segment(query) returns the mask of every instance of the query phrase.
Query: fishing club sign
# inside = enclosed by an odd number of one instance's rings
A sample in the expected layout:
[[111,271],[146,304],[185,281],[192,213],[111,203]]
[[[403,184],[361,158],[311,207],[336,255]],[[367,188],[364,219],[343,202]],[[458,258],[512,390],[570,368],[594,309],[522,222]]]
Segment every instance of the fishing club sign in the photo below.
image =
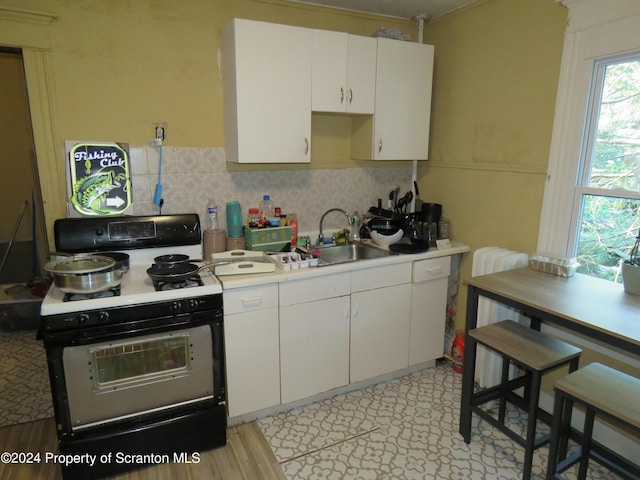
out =
[[69,213],[74,216],[85,215],[115,215],[124,214],[131,205],[131,187],[128,148],[128,144],[114,143],[85,143],[65,142],[67,152],[69,180],[68,184],[69,202]]

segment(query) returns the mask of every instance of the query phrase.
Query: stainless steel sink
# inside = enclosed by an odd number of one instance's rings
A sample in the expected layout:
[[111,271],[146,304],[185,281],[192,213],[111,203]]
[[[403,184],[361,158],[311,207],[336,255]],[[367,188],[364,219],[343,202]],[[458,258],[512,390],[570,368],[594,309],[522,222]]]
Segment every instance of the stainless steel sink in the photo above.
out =
[[376,258],[392,255],[393,253],[366,244],[354,243],[355,244],[326,247],[320,249],[319,260],[319,265],[329,265]]

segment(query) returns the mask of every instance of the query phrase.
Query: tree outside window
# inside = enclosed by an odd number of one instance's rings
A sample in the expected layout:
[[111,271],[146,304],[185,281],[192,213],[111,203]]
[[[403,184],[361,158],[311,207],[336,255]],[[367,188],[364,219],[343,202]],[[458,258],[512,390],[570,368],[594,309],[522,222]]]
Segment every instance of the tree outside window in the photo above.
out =
[[578,226],[576,251],[580,265],[579,272],[605,279],[618,281],[620,261],[628,254],[640,226],[640,55],[636,52],[635,56],[603,60],[595,62],[591,92],[584,139],[582,168],[578,179],[573,213],[580,219],[575,222]]

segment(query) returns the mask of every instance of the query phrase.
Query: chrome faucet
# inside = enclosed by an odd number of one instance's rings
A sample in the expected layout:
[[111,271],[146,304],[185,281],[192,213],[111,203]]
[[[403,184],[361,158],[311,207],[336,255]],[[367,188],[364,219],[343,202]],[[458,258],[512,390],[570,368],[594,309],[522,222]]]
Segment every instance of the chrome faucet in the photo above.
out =
[[321,217],[319,224],[319,233],[317,241],[317,245],[321,245],[324,243],[323,224],[324,219],[327,214],[331,212],[336,211],[343,213],[346,217],[348,222],[349,228],[351,228],[351,223],[352,223],[350,215],[344,210],[339,208],[331,208],[324,213]]

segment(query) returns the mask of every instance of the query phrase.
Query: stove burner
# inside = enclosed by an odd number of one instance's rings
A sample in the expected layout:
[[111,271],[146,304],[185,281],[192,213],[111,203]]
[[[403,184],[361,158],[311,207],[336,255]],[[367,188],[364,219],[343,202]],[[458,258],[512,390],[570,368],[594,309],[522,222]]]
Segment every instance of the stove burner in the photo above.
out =
[[168,280],[164,281],[158,280],[154,280],[153,283],[156,291],[162,291],[201,286],[205,285],[199,274],[193,274],[185,279],[175,280],[174,281]]
[[121,292],[121,284],[104,291],[92,293],[65,293],[63,300],[64,302],[102,298],[120,296]]

